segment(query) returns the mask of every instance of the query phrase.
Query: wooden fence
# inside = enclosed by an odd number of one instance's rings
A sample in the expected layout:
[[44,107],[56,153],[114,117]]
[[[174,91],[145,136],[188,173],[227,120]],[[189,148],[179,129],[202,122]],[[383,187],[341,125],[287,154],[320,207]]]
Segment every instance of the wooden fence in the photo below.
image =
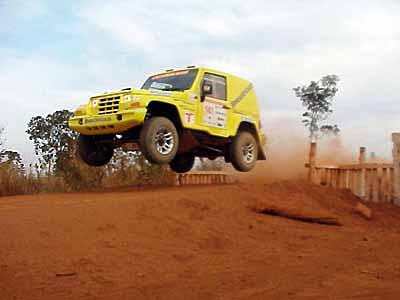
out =
[[194,171],[186,173],[176,175],[176,185],[196,185],[217,184],[229,184],[234,182],[233,178],[225,172],[215,171]]
[[400,205],[400,199],[399,195],[400,189],[400,133],[395,133],[392,135],[393,145],[393,163],[368,163],[366,159],[366,147],[360,147],[359,163],[355,164],[334,166],[322,166],[316,164],[316,143],[311,143],[309,162],[306,166],[309,168],[309,180],[317,184],[327,185],[336,188],[350,189],[353,193],[366,201],[395,203],[393,204]]
[[394,198],[394,187],[395,181],[394,172],[394,168],[392,164],[367,164],[361,165],[331,166],[315,166],[315,173],[313,176],[313,182],[338,188],[350,189],[356,195],[368,201],[381,202],[393,202]]

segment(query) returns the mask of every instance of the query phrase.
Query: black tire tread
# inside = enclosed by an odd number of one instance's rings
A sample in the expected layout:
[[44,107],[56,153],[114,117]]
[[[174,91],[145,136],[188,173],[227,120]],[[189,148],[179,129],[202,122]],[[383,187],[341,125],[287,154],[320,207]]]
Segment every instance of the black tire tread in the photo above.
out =
[[93,139],[89,136],[83,135],[79,135],[79,136],[76,143],[77,147],[77,151],[76,152],[79,158],[88,165],[91,166],[96,167],[100,167],[106,165],[111,159],[113,155],[113,148],[109,146],[108,152],[106,156],[102,159],[97,159],[97,160],[90,157],[90,152],[94,150],[94,146],[90,143],[93,143]]
[[180,154],[176,155],[174,159],[169,163],[170,167],[174,172],[179,173],[184,173],[188,172],[193,168],[195,160],[195,158],[194,154],[190,153],[186,153],[184,154]]

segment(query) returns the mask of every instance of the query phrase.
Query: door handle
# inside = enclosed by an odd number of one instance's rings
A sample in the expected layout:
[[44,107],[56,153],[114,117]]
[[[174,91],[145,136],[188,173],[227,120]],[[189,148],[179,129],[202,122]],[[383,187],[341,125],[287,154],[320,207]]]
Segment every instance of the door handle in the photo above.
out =
[[223,108],[226,109],[230,109],[230,107],[226,105],[223,105]]

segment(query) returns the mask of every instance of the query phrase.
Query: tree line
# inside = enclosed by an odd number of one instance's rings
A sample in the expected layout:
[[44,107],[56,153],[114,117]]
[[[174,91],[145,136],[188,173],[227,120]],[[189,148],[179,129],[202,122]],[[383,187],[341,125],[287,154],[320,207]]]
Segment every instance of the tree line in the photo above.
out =
[[112,161],[106,166],[99,168],[90,167],[79,160],[75,154],[75,141],[78,135],[68,127],[68,120],[73,113],[67,110],[60,110],[45,116],[36,116],[31,118],[27,125],[26,133],[32,142],[37,162],[24,167],[21,156],[18,152],[7,150],[2,139],[5,128],[0,128],[0,196],[4,195],[49,192],[57,192],[101,189],[109,187],[154,184],[171,184],[175,175],[165,166],[154,165],[145,160],[139,151],[124,151],[120,148],[116,149]]

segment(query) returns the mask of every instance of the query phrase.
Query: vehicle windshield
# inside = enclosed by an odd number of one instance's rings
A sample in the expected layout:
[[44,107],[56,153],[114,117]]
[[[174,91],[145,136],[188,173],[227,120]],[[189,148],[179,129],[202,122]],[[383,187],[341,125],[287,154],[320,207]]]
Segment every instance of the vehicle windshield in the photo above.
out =
[[153,76],[149,77],[146,81],[142,87],[142,89],[152,90],[175,91],[182,91],[190,89],[196,77],[198,71],[196,68],[191,70],[186,70],[166,73]]

